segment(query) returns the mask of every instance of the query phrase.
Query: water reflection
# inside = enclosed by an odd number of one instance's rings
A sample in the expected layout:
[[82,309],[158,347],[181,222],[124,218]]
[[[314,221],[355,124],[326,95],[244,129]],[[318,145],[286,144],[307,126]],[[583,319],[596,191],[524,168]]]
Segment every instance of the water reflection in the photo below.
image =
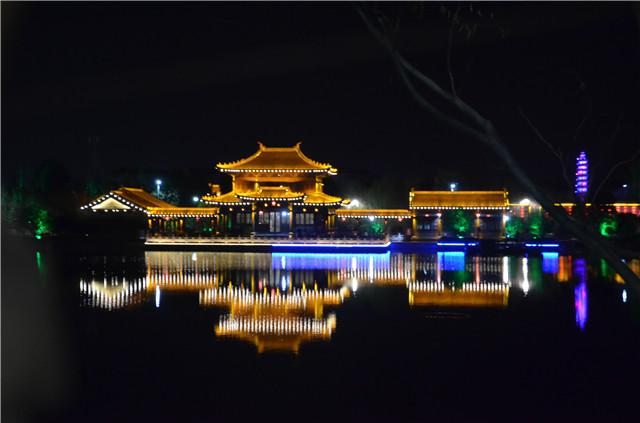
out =
[[543,273],[557,274],[559,270],[559,254],[556,252],[542,252],[542,269]]
[[575,314],[576,324],[580,330],[584,330],[587,320],[588,314],[587,283],[587,270],[586,261],[583,259],[575,259],[575,271],[578,278],[578,283],[574,289],[575,305]]
[[261,292],[232,286],[231,282],[228,287],[222,287],[200,291],[199,302],[202,306],[211,306],[222,307],[228,310],[228,314],[222,316],[215,329],[216,335],[239,338],[254,343],[260,352],[268,350],[287,350],[297,352],[302,342],[312,340],[329,339],[336,326],[335,314],[324,315],[324,307],[340,305],[349,294],[348,289],[319,289],[316,283],[312,289],[306,289],[306,284],[299,288],[294,288],[290,284],[286,290],[269,289],[265,286]]
[[[233,338],[253,343],[260,352],[272,350],[299,351],[301,344],[308,341],[328,341],[336,329],[340,306],[346,301],[356,301],[360,290],[373,289],[377,286],[396,286],[407,290],[409,306],[416,308],[508,308],[511,295],[526,299],[532,289],[537,293],[546,283],[576,281],[574,300],[576,323],[581,330],[585,329],[587,318],[587,279],[589,272],[603,269],[589,269],[585,260],[551,253],[528,257],[502,256],[471,256],[462,252],[443,252],[435,254],[332,254],[185,252],[146,252],[143,259],[135,259],[130,263],[123,258],[89,261],[80,282],[82,304],[87,307],[111,310],[147,307],[162,309],[172,293],[197,293],[200,306],[221,311],[221,316],[214,326],[216,336]],[[619,297],[626,302],[626,290]],[[512,292],[512,284],[520,289]]]

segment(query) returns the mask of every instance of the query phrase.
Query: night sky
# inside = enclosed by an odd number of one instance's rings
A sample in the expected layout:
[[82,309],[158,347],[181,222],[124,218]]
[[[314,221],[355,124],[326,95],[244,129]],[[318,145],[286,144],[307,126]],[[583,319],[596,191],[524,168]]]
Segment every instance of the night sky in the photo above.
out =
[[[49,159],[61,162],[78,184],[88,175],[90,166],[99,166],[108,177],[127,169],[155,169],[160,173],[194,168],[209,175],[208,180],[225,183],[229,178],[214,172],[215,163],[247,157],[257,149],[257,139],[270,146],[290,146],[302,139],[304,152],[313,159],[333,164],[341,172],[333,189],[351,190],[382,179],[395,193],[389,206],[405,207],[408,188],[446,188],[444,181],[455,179],[464,188],[519,190],[504,166],[484,147],[435,121],[412,101],[388,58],[349,3],[47,3],[2,3],[2,174],[8,181],[19,168],[32,168]],[[518,113],[521,108],[549,141],[572,157],[583,147],[590,156],[596,177],[639,149],[640,7],[625,3],[516,4],[460,3],[381,5],[387,15],[399,18],[398,46],[409,59],[444,87],[449,88],[445,55],[451,14],[457,10],[461,25],[454,30],[451,65],[458,94],[493,122],[505,142],[539,184],[554,193],[566,192],[558,162]],[[612,188],[631,177],[631,166],[622,167],[611,179]],[[99,136],[97,159],[92,157],[88,138]],[[207,180],[195,180],[193,188],[205,192]]]

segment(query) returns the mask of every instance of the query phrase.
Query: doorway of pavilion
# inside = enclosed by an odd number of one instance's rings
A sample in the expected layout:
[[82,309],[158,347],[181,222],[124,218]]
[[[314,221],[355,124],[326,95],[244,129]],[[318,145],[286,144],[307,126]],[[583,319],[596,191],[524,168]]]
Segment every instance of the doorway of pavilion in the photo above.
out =
[[277,233],[281,231],[281,213],[276,211],[276,212],[271,211],[273,212],[269,212],[269,232],[272,233]]
[[268,210],[261,210],[257,212],[256,233],[258,235],[273,235],[277,236],[282,235],[284,236],[289,234],[289,213],[287,209],[272,209]]

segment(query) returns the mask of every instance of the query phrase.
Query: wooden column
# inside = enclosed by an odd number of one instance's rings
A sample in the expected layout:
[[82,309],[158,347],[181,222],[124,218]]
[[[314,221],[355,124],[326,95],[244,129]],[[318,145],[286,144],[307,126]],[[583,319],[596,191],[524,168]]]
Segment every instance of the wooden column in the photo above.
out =
[[293,207],[292,203],[289,203],[288,207],[289,219],[289,237],[290,239],[293,238],[294,233],[294,229],[293,224],[294,224],[293,213]]
[[327,213],[326,218],[324,224],[325,229],[325,233],[327,233],[328,235],[330,228],[330,213],[328,209],[326,211]]
[[256,213],[257,207],[256,203],[252,203],[251,208],[251,222],[252,226],[251,237],[255,237],[256,233]]
[[418,236],[417,231],[417,217],[418,216],[414,215],[412,217],[412,239],[417,239]]

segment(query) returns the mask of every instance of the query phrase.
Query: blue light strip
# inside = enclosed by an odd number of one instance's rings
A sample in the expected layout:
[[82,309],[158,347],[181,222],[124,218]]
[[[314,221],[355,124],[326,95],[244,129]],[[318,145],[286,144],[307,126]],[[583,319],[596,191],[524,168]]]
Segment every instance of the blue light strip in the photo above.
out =
[[437,245],[440,246],[477,246],[477,242],[438,242]]
[[383,244],[323,244],[317,243],[313,244],[283,243],[279,243],[271,244],[272,247],[293,247],[297,248],[301,247],[310,248],[316,248],[320,247],[325,248],[387,248],[392,242],[387,242]]
[[526,248],[527,247],[538,248],[546,248],[544,247],[551,248],[555,248],[559,247],[559,244],[555,243],[525,243]]

